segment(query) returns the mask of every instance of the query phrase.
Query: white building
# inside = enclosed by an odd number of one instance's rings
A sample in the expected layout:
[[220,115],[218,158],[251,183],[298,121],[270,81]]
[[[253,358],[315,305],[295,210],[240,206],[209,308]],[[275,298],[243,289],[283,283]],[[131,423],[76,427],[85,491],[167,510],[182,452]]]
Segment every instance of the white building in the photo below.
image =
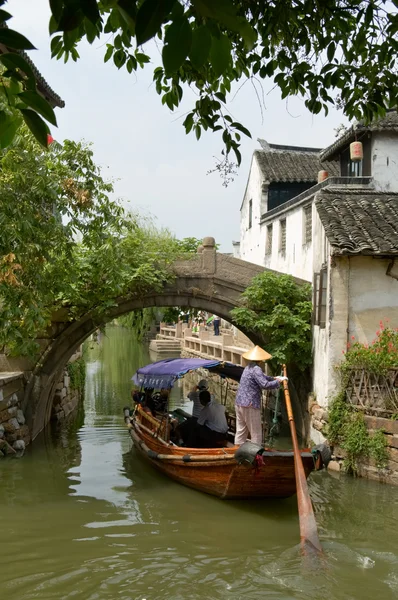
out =
[[[385,117],[368,126],[358,124],[352,127],[332,145],[324,150],[313,159],[314,179],[320,163],[332,176],[297,195],[274,205],[270,203],[270,168],[282,160],[272,146],[266,154],[268,171],[264,169],[261,151],[254,154],[246,191],[241,211],[241,258],[290,274],[313,283],[313,388],[317,403],[325,407],[338,385],[335,367],[341,360],[352,337],[364,343],[373,342],[381,320],[388,320],[391,326],[398,327],[398,114],[390,111]],[[351,162],[349,154],[349,145],[354,139],[363,143],[363,161]],[[297,167],[294,173],[298,180],[300,173]],[[296,165],[302,165],[304,161],[298,158]],[[302,156],[309,149],[296,152]]]
[[307,258],[307,248],[301,244],[303,222],[301,212],[296,215],[290,228],[289,236],[286,235],[286,222],[282,218],[274,228],[273,214],[279,214],[279,206],[289,206],[291,202],[316,184],[319,170],[326,168],[330,174],[338,175],[338,163],[322,165],[319,159],[320,149],[270,144],[260,139],[262,150],[254,151],[249,176],[241,208],[240,227],[241,231],[240,248],[240,258],[279,271],[293,273],[299,278],[312,281],[312,271],[310,262]]

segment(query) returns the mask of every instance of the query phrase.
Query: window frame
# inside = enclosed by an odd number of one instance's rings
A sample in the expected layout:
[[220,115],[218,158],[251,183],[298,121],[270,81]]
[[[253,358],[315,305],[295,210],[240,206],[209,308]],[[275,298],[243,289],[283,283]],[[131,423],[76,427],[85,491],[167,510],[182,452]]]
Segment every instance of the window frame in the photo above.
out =
[[[312,232],[312,224],[313,226],[312,217],[312,204],[303,207],[303,246],[307,246],[311,244],[313,239]],[[310,229],[308,226],[310,222]]]
[[271,256],[272,254],[273,234],[273,223],[267,225],[266,234],[266,238],[265,255],[267,256]]
[[248,229],[250,229],[252,228],[253,220],[253,203],[251,198],[249,201],[249,205],[248,222]]
[[279,220],[279,250],[280,254],[284,257],[286,256],[286,249],[287,227],[287,222],[286,217],[284,218]]
[[326,267],[322,267],[319,273],[314,273],[313,292],[314,296],[313,305],[313,310],[314,324],[322,328],[326,328],[327,296],[328,271]]

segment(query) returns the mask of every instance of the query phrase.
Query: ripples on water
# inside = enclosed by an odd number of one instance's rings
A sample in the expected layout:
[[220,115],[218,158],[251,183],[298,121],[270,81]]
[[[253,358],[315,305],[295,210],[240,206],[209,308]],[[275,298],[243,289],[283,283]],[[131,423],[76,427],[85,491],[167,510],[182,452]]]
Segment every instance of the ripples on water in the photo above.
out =
[[137,365],[147,362],[145,351],[136,347],[125,330],[111,329],[100,346],[92,348],[88,365],[84,421],[73,422],[51,436],[47,434],[31,447],[23,459],[2,461],[0,490],[2,554],[0,565],[0,597],[9,600],[57,599],[100,600],[196,600],[203,599],[254,600],[266,598],[278,600],[343,600],[392,599],[398,597],[398,489],[324,472],[311,475],[310,486],[325,557],[319,562],[306,561],[300,554],[296,498],[278,501],[225,502],[180,486],[152,470],[133,451],[121,417],[129,394],[131,377]]

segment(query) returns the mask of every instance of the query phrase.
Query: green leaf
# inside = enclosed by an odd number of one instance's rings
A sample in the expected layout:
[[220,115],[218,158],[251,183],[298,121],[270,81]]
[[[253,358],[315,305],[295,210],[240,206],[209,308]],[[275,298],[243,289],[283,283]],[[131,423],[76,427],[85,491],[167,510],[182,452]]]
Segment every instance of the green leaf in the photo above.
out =
[[165,44],[162,53],[163,65],[167,74],[177,71],[187,56],[190,50],[192,41],[192,32],[191,27],[187,19],[184,17],[172,22],[172,23],[167,29],[165,36]]
[[208,28],[204,25],[193,30],[192,35],[192,43],[190,52],[189,57],[193,65],[198,68],[202,67],[208,59],[210,52],[212,41],[211,34]]
[[29,50],[36,49],[30,41],[26,37],[19,33],[10,29],[0,28],[0,43],[8,47],[13,49],[24,50]]
[[170,13],[176,0],[144,0],[138,11],[136,19],[136,34],[137,44],[141,45],[155,36],[163,24]]
[[187,134],[191,131],[194,124],[194,115],[193,113],[189,113],[183,123],[184,126]]
[[250,138],[252,137],[250,131],[238,122],[232,122],[231,125],[231,127],[233,127],[245,135]]
[[241,162],[242,159],[240,151],[239,151],[237,146],[234,146],[233,149],[234,152],[236,157],[238,166],[242,163]]
[[63,45],[63,40],[61,35],[59,35],[54,37],[51,41],[50,47],[51,49],[51,56],[53,57],[58,54],[58,53],[61,49]]
[[117,4],[117,8],[120,14],[130,29],[131,33],[135,34],[136,12],[129,0],[118,0]]
[[3,149],[9,146],[13,140],[17,131],[20,126],[22,122],[22,118],[16,118],[13,116],[7,115],[4,111],[0,111],[0,148]]
[[231,0],[192,0],[192,2],[201,16],[212,18],[232,28],[231,24],[237,25],[238,21],[236,14],[236,9]]
[[49,0],[49,1],[51,12],[55,20],[55,21],[59,22],[61,18],[63,9],[63,0]]
[[49,22],[49,32],[50,36],[54,34],[55,32],[59,31],[58,21],[53,17],[55,16],[51,16]]
[[219,38],[212,37],[212,43],[210,55],[210,60],[214,71],[217,77],[221,76],[225,72],[229,66],[231,61],[231,43],[228,37],[222,34]]
[[332,41],[329,45],[327,49],[327,57],[329,62],[331,62],[334,57],[336,47],[334,42]]
[[37,140],[43,147],[47,148],[48,143],[47,141],[48,129],[46,124],[38,114],[32,110],[28,109],[20,109],[26,124],[34,136]]
[[80,0],[80,6],[85,17],[94,25],[101,19],[98,7],[96,0]]
[[32,69],[28,62],[19,54],[10,52],[0,55],[0,60],[7,69],[12,70],[17,68],[24,72],[27,77],[35,81],[35,77]]
[[0,10],[0,23],[3,23],[13,17],[12,16],[12,15],[7,12],[8,11]]
[[40,114],[53,125],[57,127],[57,123],[53,108],[50,105],[43,97],[36,92],[32,91],[25,91],[17,95],[25,104],[33,109]]
[[78,28],[84,19],[84,15],[79,3],[78,0],[69,0],[68,4],[64,4],[64,7],[61,19],[58,23],[58,30],[65,32],[70,32]]
[[242,19],[239,31],[245,43],[245,45],[248,50],[252,50],[257,40],[257,33],[255,29],[244,19]]
[[125,52],[123,50],[119,49],[114,53],[113,58],[113,59],[115,66],[119,69],[124,65],[127,59]]
[[104,61],[105,63],[109,61],[112,56],[114,49],[114,48],[112,45],[108,44],[107,46],[107,50],[104,57]]
[[237,16],[236,6],[229,0],[191,0],[199,14],[205,17],[209,17],[217,21],[231,30],[240,33],[248,50],[252,49],[257,39],[257,33],[245,18]]

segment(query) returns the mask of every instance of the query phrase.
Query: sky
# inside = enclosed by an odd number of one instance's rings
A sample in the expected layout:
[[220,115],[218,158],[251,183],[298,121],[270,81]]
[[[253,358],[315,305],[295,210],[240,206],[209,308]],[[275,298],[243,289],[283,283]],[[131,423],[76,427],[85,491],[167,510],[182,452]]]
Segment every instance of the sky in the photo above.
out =
[[194,134],[186,135],[182,123],[185,115],[196,98],[192,91],[186,90],[181,108],[172,112],[162,104],[152,82],[152,71],[161,62],[158,50],[153,46],[149,53],[153,56],[153,62],[137,73],[129,75],[125,69],[117,70],[112,61],[103,62],[107,39],[96,40],[91,46],[84,42],[79,47],[80,60],[76,63],[51,60],[48,22],[50,13],[48,0],[10,0],[5,8],[14,16],[7,24],[27,36],[37,49],[28,53],[50,86],[66,103],[65,108],[56,110],[58,127],[51,130],[53,137],[60,142],[65,139],[82,140],[93,143],[95,161],[102,167],[104,178],[115,180],[115,194],[127,208],[153,219],[156,227],[168,229],[180,238],[213,236],[223,252],[232,251],[232,240],[239,240],[239,211],[247,180],[253,151],[259,147],[257,138],[264,138],[270,143],[325,147],[335,140],[335,128],[346,121],[341,112],[330,110],[328,117],[311,115],[300,98],[282,101],[271,80],[262,81],[265,106],[261,111],[253,86],[247,81],[228,102],[227,107],[234,120],[242,123],[251,131],[252,139],[244,138],[241,148],[242,162],[238,175],[226,189],[218,173],[207,174],[215,165],[215,157],[221,157],[222,143],[218,133],[204,133],[198,142]]

